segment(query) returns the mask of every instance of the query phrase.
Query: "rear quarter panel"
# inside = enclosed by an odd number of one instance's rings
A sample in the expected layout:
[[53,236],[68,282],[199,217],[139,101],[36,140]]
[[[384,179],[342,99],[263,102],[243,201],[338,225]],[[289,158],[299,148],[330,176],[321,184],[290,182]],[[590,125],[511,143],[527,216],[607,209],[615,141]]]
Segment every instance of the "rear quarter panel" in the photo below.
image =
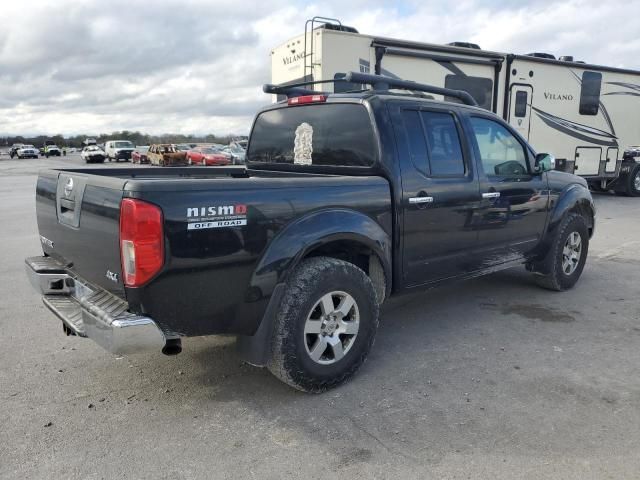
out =
[[[275,285],[279,282],[302,248],[318,239],[311,233],[301,242],[291,242],[291,250],[276,262],[269,263],[269,271],[256,272],[269,247],[290,223],[323,210],[339,209],[368,217],[391,237],[392,227],[389,184],[380,177],[362,177],[287,175],[280,178],[258,177],[235,179],[191,181],[165,182],[161,190],[131,181],[125,194],[160,205],[164,213],[166,262],[162,272],[146,286],[127,290],[127,299],[133,309],[151,316],[166,330],[183,335],[198,335],[228,333],[253,334],[259,324]],[[189,230],[188,209],[240,205],[246,207],[246,225]],[[318,233],[327,227],[318,224]],[[312,221],[308,230],[315,229]]]

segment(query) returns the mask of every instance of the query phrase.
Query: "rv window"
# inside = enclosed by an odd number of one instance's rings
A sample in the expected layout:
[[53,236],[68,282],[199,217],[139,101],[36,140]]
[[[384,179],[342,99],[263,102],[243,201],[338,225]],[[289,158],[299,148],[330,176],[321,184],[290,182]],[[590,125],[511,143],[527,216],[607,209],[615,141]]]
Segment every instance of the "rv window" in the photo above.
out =
[[465,175],[465,169],[459,137],[455,123],[451,114],[445,113],[422,111],[421,114],[427,136],[429,151],[429,159],[431,175],[436,176]]
[[602,79],[602,74],[598,72],[584,71],[582,77],[579,113],[582,115],[597,115],[599,110],[600,95]]
[[[476,101],[480,107],[490,111],[492,107],[491,103],[492,99],[493,82],[490,78],[467,76],[463,76],[451,74],[445,77],[445,88],[467,91]],[[452,97],[445,97],[446,101],[461,103],[461,101]]]
[[515,117],[520,118],[525,117],[527,112],[527,100],[528,95],[526,91],[516,91],[515,104],[515,111],[514,113]]
[[377,149],[371,120],[365,106],[358,104],[322,103],[300,106],[280,108],[266,111],[260,114],[255,121],[247,153],[247,162],[285,165],[295,168],[310,166],[367,167],[375,163]]

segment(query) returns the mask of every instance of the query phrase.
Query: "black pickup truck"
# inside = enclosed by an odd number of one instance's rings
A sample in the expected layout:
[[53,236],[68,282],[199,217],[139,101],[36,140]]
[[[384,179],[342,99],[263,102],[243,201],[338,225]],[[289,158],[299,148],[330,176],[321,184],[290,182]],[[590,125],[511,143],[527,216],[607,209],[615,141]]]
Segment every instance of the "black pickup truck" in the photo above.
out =
[[420,92],[438,93],[473,105],[467,93],[352,72],[347,79],[373,88],[353,93],[323,94],[300,87],[265,86],[265,91],[289,97],[262,110],[255,119],[247,150],[247,168],[148,168],[44,170],[39,175],[36,194],[37,220],[44,256],[26,258],[27,273],[66,333],[90,338],[108,350],[122,355],[155,348],[171,355],[181,351],[181,337],[223,334],[237,335],[240,355],[249,363],[268,367],[281,380],[304,391],[321,391],[347,380],[363,363],[373,343],[378,324],[379,306],[388,296],[524,264],[543,287],[555,290],[571,288],[581,276],[594,226],[594,206],[586,182],[578,176],[554,171],[551,155],[537,154],[510,126],[491,113],[471,105],[432,100]]

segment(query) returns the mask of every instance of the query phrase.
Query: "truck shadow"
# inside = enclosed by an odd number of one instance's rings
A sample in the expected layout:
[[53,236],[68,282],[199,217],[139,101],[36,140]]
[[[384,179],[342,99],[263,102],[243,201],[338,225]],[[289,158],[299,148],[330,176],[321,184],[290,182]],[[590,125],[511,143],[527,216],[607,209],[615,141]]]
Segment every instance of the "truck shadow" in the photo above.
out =
[[[389,366],[394,365],[398,373],[410,374],[412,365],[422,363],[426,351],[433,350],[435,339],[447,335],[453,342],[463,332],[479,322],[493,322],[498,317],[514,313],[524,320],[534,318],[537,314],[540,320],[557,318],[566,319],[552,307],[543,306],[549,293],[537,288],[529,272],[510,270],[477,279],[469,280],[392,298],[382,307],[380,325],[375,344],[367,362],[356,377],[355,382],[369,382],[381,365],[389,373]],[[243,364],[235,352],[235,345],[230,338],[221,347],[219,339],[200,338],[196,340],[194,345],[187,339],[182,355],[187,355],[202,367],[202,373],[195,381],[217,386],[214,396],[217,401],[236,401],[244,396],[251,399],[257,390],[266,395],[276,395],[283,400],[301,395],[311,398],[283,384],[270,374],[266,368],[258,368]],[[349,390],[350,382],[336,391]]]
[[[376,342],[367,362],[353,380],[338,388],[320,395],[310,395],[298,392],[281,383],[266,370],[243,365],[235,353],[232,341],[214,346],[209,338],[198,341],[188,357],[199,367],[189,381],[205,388],[201,392],[210,408],[239,410],[261,424],[276,425],[280,432],[293,442],[318,442],[327,454],[348,455],[347,462],[361,457],[365,463],[372,455],[389,455],[417,465],[436,464],[446,455],[478,448],[489,453],[516,436],[527,451],[546,449],[545,441],[527,434],[527,426],[504,420],[522,417],[522,409],[554,402],[559,406],[578,398],[585,406],[598,401],[603,392],[556,377],[542,380],[523,372],[529,361],[526,354],[536,342],[542,342],[551,351],[559,331],[570,334],[581,314],[573,305],[575,294],[571,292],[559,295],[537,288],[530,274],[518,269],[392,299],[384,308]],[[592,289],[598,280],[587,271],[580,288]],[[559,413],[550,413],[544,423],[566,423],[560,408]],[[569,447],[558,442],[558,452]],[[501,397],[510,398],[507,405],[500,401]],[[579,428],[570,436],[581,434]]]

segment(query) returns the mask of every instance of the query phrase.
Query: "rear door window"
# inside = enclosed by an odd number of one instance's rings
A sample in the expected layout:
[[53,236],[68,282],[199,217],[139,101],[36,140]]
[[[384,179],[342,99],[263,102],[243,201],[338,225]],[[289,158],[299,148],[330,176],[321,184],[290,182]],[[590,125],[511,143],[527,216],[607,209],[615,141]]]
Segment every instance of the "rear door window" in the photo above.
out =
[[465,165],[458,132],[454,118],[450,113],[422,110],[411,110],[407,109],[402,112],[403,120],[412,161],[415,167],[426,175],[431,177],[448,176],[463,176],[465,172]]
[[465,172],[465,168],[459,135],[452,115],[444,112],[422,111],[421,114],[427,138],[427,142],[429,147],[429,160],[432,176],[449,176],[453,175],[462,176]]
[[368,167],[375,163],[377,149],[371,120],[365,107],[360,104],[352,104],[326,103],[282,108],[262,112],[256,119],[251,136],[247,153],[247,162],[300,166]]

